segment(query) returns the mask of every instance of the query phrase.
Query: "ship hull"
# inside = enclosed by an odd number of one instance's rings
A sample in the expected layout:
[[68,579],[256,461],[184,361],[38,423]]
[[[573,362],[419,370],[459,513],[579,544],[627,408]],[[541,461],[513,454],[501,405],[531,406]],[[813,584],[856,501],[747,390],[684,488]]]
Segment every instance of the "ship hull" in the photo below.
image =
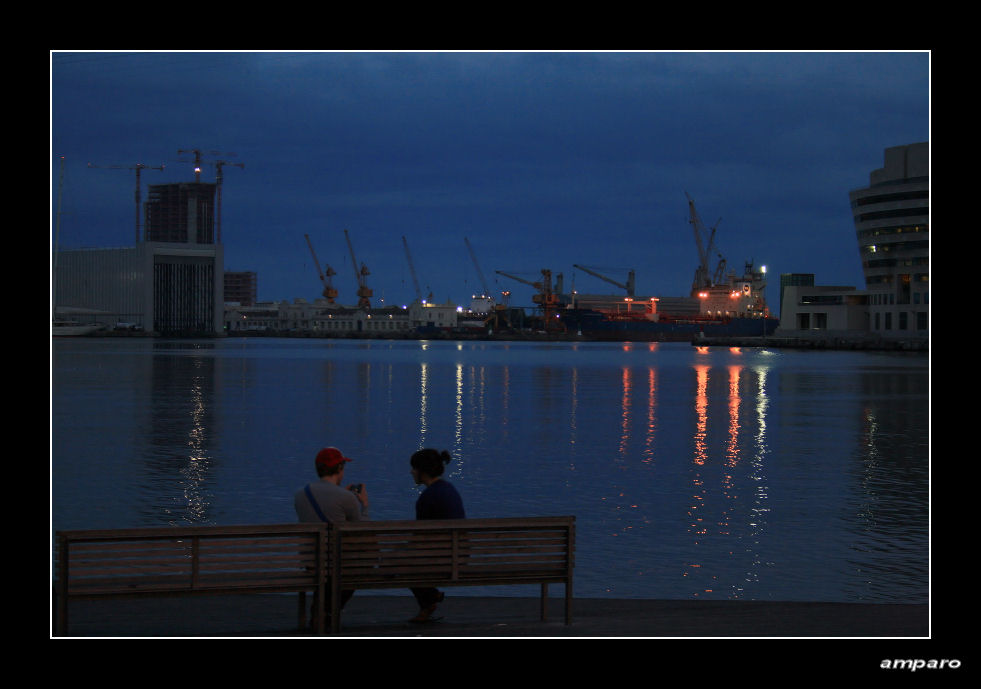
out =
[[755,337],[772,335],[780,323],[776,318],[753,318],[737,317],[726,319],[665,319],[657,321],[638,319],[623,319],[611,318],[598,312],[561,313],[559,317],[567,334],[580,335],[585,338],[599,340],[666,341],[691,341],[700,337],[722,338],[731,337]]
[[54,322],[52,325],[52,337],[76,337],[89,335],[103,330],[105,326],[98,324],[81,324],[74,322]]

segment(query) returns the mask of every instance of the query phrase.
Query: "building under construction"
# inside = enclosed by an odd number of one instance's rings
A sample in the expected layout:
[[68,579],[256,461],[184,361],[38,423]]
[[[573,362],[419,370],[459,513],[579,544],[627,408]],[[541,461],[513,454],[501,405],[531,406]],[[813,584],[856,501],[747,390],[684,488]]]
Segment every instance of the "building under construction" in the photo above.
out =
[[253,271],[225,271],[224,276],[224,301],[228,304],[236,304],[242,306],[254,306],[257,302],[257,273]]
[[142,330],[163,335],[208,335],[222,332],[224,312],[223,275],[223,248],[215,239],[215,184],[195,182],[150,186],[144,209],[144,237],[134,247],[56,251],[53,292],[55,317],[72,317],[112,327],[121,322]]
[[216,184],[196,182],[155,185],[150,185],[148,199],[144,206],[145,226],[144,237],[146,241],[176,243],[190,243],[203,245],[214,244],[215,220],[215,200]]

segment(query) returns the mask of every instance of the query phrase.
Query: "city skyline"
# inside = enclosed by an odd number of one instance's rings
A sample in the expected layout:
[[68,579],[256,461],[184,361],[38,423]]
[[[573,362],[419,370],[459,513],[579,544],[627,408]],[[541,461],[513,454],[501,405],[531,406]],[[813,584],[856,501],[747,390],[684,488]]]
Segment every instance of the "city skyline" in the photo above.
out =
[[[768,268],[772,309],[781,273],[814,273],[816,282],[864,287],[847,192],[867,185],[886,148],[930,139],[930,54],[925,52],[51,52],[52,238],[59,190],[61,248],[133,245],[134,165],[142,164],[143,201],[148,185],[193,181],[193,148],[205,154],[201,181],[215,181],[215,160],[225,160],[221,227],[226,271],[256,271],[260,301],[316,299],[323,288],[304,236],[309,234],[321,266],[331,265],[341,304],[356,304],[357,282],[343,231],[348,230],[358,263],[367,265],[373,305],[409,303],[416,295],[402,237],[406,238],[423,295],[464,305],[483,287],[464,241],[471,242],[490,291],[511,290],[513,305],[531,306],[532,288],[496,273],[501,270],[535,281],[544,267],[564,277],[565,288],[597,294],[618,289],[572,266],[582,264],[621,282],[635,270],[637,295],[685,296],[699,259],[688,216],[688,194],[708,227],[718,224],[716,242],[730,269],[741,271],[745,260]],[[59,185],[59,156],[65,159],[64,186]]]

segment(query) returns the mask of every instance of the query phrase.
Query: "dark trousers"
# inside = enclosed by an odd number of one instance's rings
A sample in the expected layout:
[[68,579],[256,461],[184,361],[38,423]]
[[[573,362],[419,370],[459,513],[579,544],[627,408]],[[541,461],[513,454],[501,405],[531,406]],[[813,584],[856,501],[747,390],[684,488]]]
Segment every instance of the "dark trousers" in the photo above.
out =
[[430,587],[426,587],[424,588],[412,588],[411,590],[415,597],[420,608],[426,608],[439,602],[440,598],[440,592],[438,589]]

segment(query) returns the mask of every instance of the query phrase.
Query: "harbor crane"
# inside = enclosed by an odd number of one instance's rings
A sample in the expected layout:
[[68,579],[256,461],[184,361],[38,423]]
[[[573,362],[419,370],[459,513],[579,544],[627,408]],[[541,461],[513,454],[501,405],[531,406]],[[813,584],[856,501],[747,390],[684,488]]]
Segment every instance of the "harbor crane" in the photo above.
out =
[[373,291],[367,286],[366,278],[370,273],[366,265],[362,263],[359,271],[354,251],[347,228],[344,232],[348,246],[359,287],[358,286],[357,294],[359,298],[358,306],[362,308],[370,308],[370,299],[373,295]]
[[[404,235],[402,239],[406,256],[408,263],[415,291],[417,299],[421,304],[423,301],[422,294],[406,238]],[[432,301],[432,295],[430,292],[428,299]]]
[[[720,284],[724,276],[726,265],[725,259],[719,254],[719,262],[711,278],[709,272],[709,261],[715,248],[714,243],[716,230],[721,219],[711,229],[707,229],[699,217],[695,208],[695,201],[686,193],[689,204],[690,218],[689,222],[692,226],[699,255],[699,265],[696,269],[693,285],[693,291],[715,285]],[[703,241],[703,235],[706,236],[707,241]]]
[[492,295],[487,282],[478,262],[476,254],[468,238],[464,237],[464,241],[474,265],[483,290],[480,296],[475,295],[471,306],[481,311],[486,308],[487,317],[484,324],[491,330],[504,328],[511,329],[510,320],[506,312],[509,304],[510,290],[501,290],[501,303],[497,303]]
[[132,166],[116,165],[101,166],[89,163],[88,168],[120,169],[135,170],[136,185],[135,192],[135,240],[138,245],[140,241],[140,236],[141,194],[141,172],[143,169],[164,170],[164,165],[157,167],[151,167],[141,163],[138,163]]
[[540,305],[543,311],[545,330],[558,329],[557,314],[558,303],[557,296],[552,286],[552,272],[548,269],[541,269],[542,281],[532,282],[517,276],[498,270],[497,273],[533,287],[539,292],[532,297],[533,302]]
[[629,297],[635,296],[635,273],[632,269],[628,272],[628,276],[626,284],[620,283],[585,266],[573,264],[575,268],[580,269],[590,274],[625,290]]
[[330,304],[334,304],[337,296],[338,292],[332,285],[332,278],[336,273],[329,264],[325,264],[327,269],[325,274],[321,267],[314,250],[312,243],[308,234],[304,234],[320,279],[324,287],[322,294]]
[[479,264],[475,253],[467,237],[464,237],[464,241],[466,245],[476,270],[483,289],[482,297],[490,298],[491,296],[489,288]]

